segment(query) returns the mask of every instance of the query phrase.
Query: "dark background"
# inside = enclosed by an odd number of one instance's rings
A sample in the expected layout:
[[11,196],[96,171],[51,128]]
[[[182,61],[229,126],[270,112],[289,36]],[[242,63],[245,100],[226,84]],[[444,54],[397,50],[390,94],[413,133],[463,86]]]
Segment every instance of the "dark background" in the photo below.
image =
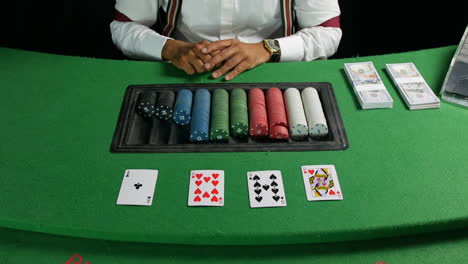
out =
[[[340,0],[343,37],[339,50],[335,56],[337,58],[373,55],[415,50],[458,44],[468,23],[468,13],[466,0],[450,0],[433,2],[417,0],[413,1],[395,0],[391,1],[349,0]],[[46,52],[50,53],[105,58],[120,59],[125,58],[114,46],[111,40],[109,26],[114,14],[114,6],[115,0],[45,1],[20,0],[8,7],[2,5],[0,41],[0,46]]]

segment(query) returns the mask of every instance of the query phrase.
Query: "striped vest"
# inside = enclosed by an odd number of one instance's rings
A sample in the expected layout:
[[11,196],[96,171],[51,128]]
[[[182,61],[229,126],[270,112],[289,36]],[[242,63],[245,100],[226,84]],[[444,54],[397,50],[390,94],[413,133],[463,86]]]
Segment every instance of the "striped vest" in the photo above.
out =
[[[175,29],[178,18],[179,17],[182,4],[182,0],[168,0],[167,13],[160,7],[158,15],[158,20],[153,27],[154,30],[163,35],[170,37]],[[284,36],[289,36],[295,33],[298,29],[296,23],[295,14],[293,8],[294,4],[294,0],[280,0],[281,4],[281,13],[282,21]]]

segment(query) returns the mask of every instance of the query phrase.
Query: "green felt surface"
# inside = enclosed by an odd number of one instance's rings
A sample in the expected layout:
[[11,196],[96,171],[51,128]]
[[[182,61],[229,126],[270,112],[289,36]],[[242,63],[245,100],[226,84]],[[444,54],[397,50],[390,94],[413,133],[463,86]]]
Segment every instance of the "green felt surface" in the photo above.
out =
[[[274,264],[294,263],[299,264],[326,264],[335,263],[358,264],[404,264],[427,263],[468,263],[468,230],[462,230],[407,237],[361,241],[354,241],[318,244],[251,246],[204,246],[172,245],[122,242],[65,237],[4,229],[0,229],[0,263],[11,264],[23,264],[27,263],[42,264],[64,263],[76,254],[82,257],[82,264],[86,261],[92,264],[180,264],[219,263],[228,264],[232,263],[253,264],[265,263]],[[79,263],[79,257],[75,257],[73,263]]]
[[[408,111],[384,70],[385,63],[414,62],[431,87],[438,93],[456,46],[429,50],[353,59],[263,65],[236,78],[235,82],[332,82],[351,147],[344,151],[306,152],[291,152],[147,154],[113,154],[109,150],[125,89],[130,84],[191,83],[221,82],[209,78],[208,74],[187,76],[169,64],[131,61],[116,61],[51,55],[1,48],[0,53],[0,85],[2,92],[0,99],[0,136],[3,140],[0,151],[0,226],[62,235],[115,240],[191,244],[267,244],[310,243],[364,239],[428,232],[459,227],[468,224],[468,198],[466,172],[468,110],[444,103],[436,110]],[[361,110],[343,71],[343,62],[373,61],[395,102],[393,109]],[[267,170],[282,170],[288,206],[280,208],[249,209],[246,171]],[[225,169],[225,206],[216,208],[187,208],[189,173],[192,169]],[[115,206],[124,170],[132,168],[159,169],[160,173],[152,207]],[[344,197],[343,201],[307,202],[299,166],[311,164],[332,164],[336,166]]]

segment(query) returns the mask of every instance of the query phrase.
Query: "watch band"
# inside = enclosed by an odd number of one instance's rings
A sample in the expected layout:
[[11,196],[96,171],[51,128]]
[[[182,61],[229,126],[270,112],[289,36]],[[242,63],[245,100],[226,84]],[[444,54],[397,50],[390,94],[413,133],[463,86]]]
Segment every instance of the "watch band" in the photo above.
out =
[[271,57],[269,61],[270,62],[279,62],[280,60],[280,53],[272,53]]

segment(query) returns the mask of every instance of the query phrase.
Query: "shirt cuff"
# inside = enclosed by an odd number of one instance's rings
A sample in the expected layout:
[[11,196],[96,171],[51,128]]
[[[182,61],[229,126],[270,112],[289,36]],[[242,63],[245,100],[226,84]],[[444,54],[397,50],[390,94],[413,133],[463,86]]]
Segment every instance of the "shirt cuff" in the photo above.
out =
[[280,62],[302,61],[304,57],[304,44],[302,38],[299,36],[292,35],[292,36],[285,37],[276,39],[279,43],[279,44],[281,51],[281,55]]
[[140,50],[143,56],[150,59],[163,61],[162,54],[162,50],[167,40],[172,38],[160,35],[155,32],[151,32],[151,33],[146,35],[144,39],[141,40],[140,46]]

